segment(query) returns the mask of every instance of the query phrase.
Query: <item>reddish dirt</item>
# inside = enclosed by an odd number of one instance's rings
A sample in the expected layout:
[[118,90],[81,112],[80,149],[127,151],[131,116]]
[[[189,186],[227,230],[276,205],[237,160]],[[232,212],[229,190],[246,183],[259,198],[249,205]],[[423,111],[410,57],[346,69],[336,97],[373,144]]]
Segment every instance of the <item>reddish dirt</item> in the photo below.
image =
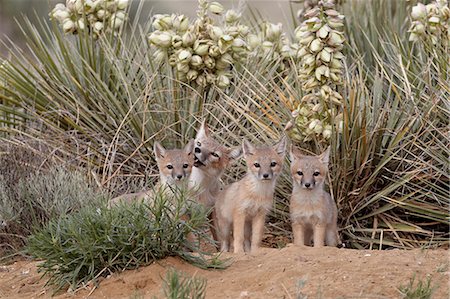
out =
[[[114,274],[102,281],[97,288],[87,287],[76,292],[59,294],[56,298],[155,298],[163,298],[162,287],[162,279],[169,268],[175,268],[188,274],[207,278],[207,298],[297,298],[298,292],[311,298],[401,298],[397,288],[408,283],[413,276],[422,279],[430,275],[432,284],[436,289],[432,298],[449,298],[449,251],[444,249],[430,250],[397,250],[375,251],[329,248],[300,248],[290,245],[281,249],[263,248],[258,254],[235,256],[231,254],[224,255],[233,258],[233,264],[225,270],[201,270],[177,258],[168,258],[149,266]],[[6,266],[0,266],[0,298],[51,298],[51,290],[44,288],[45,282],[36,271],[36,261],[18,261]],[[298,290],[299,281],[304,281],[304,287]]]

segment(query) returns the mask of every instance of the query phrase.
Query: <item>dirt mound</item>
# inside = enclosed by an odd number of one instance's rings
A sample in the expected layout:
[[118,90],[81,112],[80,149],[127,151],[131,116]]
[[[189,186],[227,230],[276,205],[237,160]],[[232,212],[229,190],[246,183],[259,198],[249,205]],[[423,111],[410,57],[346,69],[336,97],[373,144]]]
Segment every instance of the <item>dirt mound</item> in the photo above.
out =
[[[325,248],[320,249],[308,248],[300,248],[290,245],[282,249],[263,248],[257,255],[240,255],[226,254],[225,257],[232,257],[234,262],[225,270],[201,270],[177,258],[168,258],[150,266],[115,274],[105,279],[95,288],[89,286],[74,293],[62,293],[55,298],[151,298],[155,296],[162,298],[162,280],[167,270],[172,267],[192,275],[200,276],[207,279],[207,298],[295,298],[299,292],[312,298],[399,298],[398,286],[407,284],[413,276],[423,279],[427,275],[431,276],[432,285],[436,287],[433,298],[449,298],[449,250],[413,250],[407,251],[399,250],[377,251]],[[44,287],[45,282],[36,271],[37,262],[19,261],[10,265],[0,267],[0,298],[51,298],[51,291]]]

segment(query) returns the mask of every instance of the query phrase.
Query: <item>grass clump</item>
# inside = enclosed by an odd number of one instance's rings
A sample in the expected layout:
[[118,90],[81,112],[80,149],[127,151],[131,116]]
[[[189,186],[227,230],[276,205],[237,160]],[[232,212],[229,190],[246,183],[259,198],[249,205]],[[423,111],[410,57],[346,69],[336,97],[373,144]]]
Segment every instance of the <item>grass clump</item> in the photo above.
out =
[[96,192],[88,183],[85,176],[81,172],[70,170],[62,166],[49,165],[40,157],[30,152],[15,148],[19,154],[7,151],[8,155],[0,157],[0,245],[0,251],[5,252],[16,251],[25,245],[26,239],[34,230],[43,226],[51,219],[73,212],[81,208]]
[[415,280],[415,276],[413,276],[407,284],[399,287],[399,291],[401,294],[402,298],[407,299],[427,299],[432,298],[432,294],[435,289],[431,284],[431,277],[427,276],[425,280],[419,279],[416,285],[414,284]]
[[174,269],[170,269],[167,273],[163,283],[164,283],[164,294],[166,298],[171,299],[200,299],[205,298],[206,294],[206,289],[207,281],[205,278],[197,277],[190,277],[183,273],[181,273]]
[[163,192],[156,192],[150,203],[136,202],[128,205],[120,204],[110,209],[104,204],[97,207],[93,205],[86,206],[77,213],[52,220],[45,228],[31,236],[28,243],[27,251],[34,258],[44,260],[38,269],[49,277],[47,284],[55,286],[57,291],[69,285],[74,289],[80,285],[117,271],[132,269],[149,264],[157,260],[170,256],[179,256],[203,268],[222,266],[216,262],[210,264],[203,253],[194,254],[190,251],[199,251],[198,244],[188,240],[188,235],[194,234],[198,240],[209,240],[204,233],[204,229],[207,222],[207,215],[203,208],[189,201],[185,192],[177,191],[172,197]]

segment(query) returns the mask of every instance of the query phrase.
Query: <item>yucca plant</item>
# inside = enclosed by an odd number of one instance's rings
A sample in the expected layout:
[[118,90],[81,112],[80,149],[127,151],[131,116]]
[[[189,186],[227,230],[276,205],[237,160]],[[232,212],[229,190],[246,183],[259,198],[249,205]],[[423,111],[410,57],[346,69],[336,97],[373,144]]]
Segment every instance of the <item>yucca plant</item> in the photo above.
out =
[[[87,168],[100,185],[117,191],[122,187],[121,182],[153,177],[156,172],[150,149],[154,139],[174,144],[194,136],[199,118],[206,118],[217,138],[227,146],[238,145],[244,137],[258,144],[273,144],[283,133],[283,129],[304,93],[295,61],[288,59],[266,59],[258,55],[250,55],[245,63],[230,70],[233,78],[226,89],[214,87],[199,90],[179,81],[167,64],[154,65],[154,50],[146,44],[153,18],[140,27],[137,18],[118,36],[92,38],[87,34],[65,37],[56,24],[35,26],[28,20],[23,28],[35,57],[16,51],[0,71],[4,84],[0,93],[1,111],[20,121],[3,130],[15,134],[26,134],[70,155]],[[448,137],[445,130],[448,125],[448,77],[444,68],[448,63],[446,52],[426,52],[408,41],[407,3],[390,1],[346,1],[338,7],[346,17],[346,44],[343,50],[347,56],[343,76],[343,133],[333,129],[330,137],[333,159],[330,188],[339,207],[339,217],[344,239],[350,246],[369,248],[377,244],[405,248],[448,243],[448,200],[445,196],[449,180],[446,171]],[[287,166],[277,187],[277,198],[269,227],[277,234],[289,234],[288,205],[291,187]],[[239,162],[225,175],[225,182],[230,182],[241,176],[245,168]],[[307,151],[318,152],[322,146],[313,142],[307,145],[299,144]],[[255,20],[255,30],[264,31],[264,20]],[[29,127],[19,127],[21,118]]]

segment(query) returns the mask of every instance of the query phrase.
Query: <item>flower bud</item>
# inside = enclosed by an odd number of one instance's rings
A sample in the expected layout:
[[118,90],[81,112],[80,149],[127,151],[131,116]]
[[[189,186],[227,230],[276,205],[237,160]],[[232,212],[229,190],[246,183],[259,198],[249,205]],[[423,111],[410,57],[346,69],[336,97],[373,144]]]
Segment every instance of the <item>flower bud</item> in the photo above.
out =
[[178,63],[176,65],[177,71],[183,73],[187,73],[190,69],[188,64]]
[[193,55],[191,58],[190,63],[193,67],[200,67],[203,63],[203,62],[201,57],[197,55]]
[[324,62],[330,62],[331,58],[331,53],[327,51],[326,47],[325,49],[323,49],[320,53],[320,59]]
[[94,31],[97,32],[97,33],[102,31],[104,27],[103,23],[101,22],[95,22],[93,26]]
[[69,19],[66,19],[63,24],[63,29],[64,33],[70,33],[74,31],[75,29],[75,23]]
[[183,50],[178,53],[178,61],[182,64],[187,64],[189,63],[192,56],[191,52],[187,50]]
[[127,8],[129,0],[118,0],[117,3],[117,8],[121,10],[125,10]]
[[324,129],[322,133],[323,137],[328,140],[329,139],[331,138],[332,132],[330,129]]
[[415,20],[422,19],[426,18],[427,14],[427,9],[425,5],[421,3],[418,3],[417,5],[412,8],[411,17]]
[[216,41],[223,35],[223,32],[221,28],[216,26],[211,26],[209,30],[209,34],[212,39]]
[[217,86],[220,88],[225,88],[229,86],[230,84],[230,79],[225,75],[219,75],[217,78]]
[[190,32],[187,32],[183,34],[182,38],[182,42],[185,47],[189,47],[193,44],[195,40],[195,36]]
[[201,56],[206,55],[208,53],[209,47],[207,44],[199,42],[200,41],[196,40],[193,47],[195,53]]
[[208,56],[206,56],[203,58],[205,66],[210,69],[213,69],[215,66],[215,61],[212,57]]
[[107,18],[108,14],[104,9],[101,9],[97,11],[97,17],[101,20],[105,19],[106,16]]
[[55,10],[56,8],[52,11],[51,16],[52,17],[62,23],[64,20],[70,17],[69,11],[65,9],[65,6],[64,9],[61,9]]
[[149,38],[150,42],[158,46],[166,48],[171,46],[172,44],[172,37],[169,33],[165,32],[154,32],[150,34]]
[[259,46],[261,44],[261,40],[257,35],[253,34],[249,34],[247,37],[247,41],[249,46],[252,50]]
[[210,47],[208,52],[209,56],[213,57],[217,57],[221,54],[220,49],[217,45],[214,45],[210,46]]
[[249,31],[249,27],[244,25],[239,25],[238,28],[239,35],[242,37],[246,37],[248,35]]
[[334,46],[341,45],[344,41],[344,39],[341,34],[336,32],[337,31],[332,31],[330,34],[330,36],[327,43],[329,44],[327,45]]
[[237,11],[232,10],[228,10],[225,15],[225,18],[226,22],[230,24],[239,21],[241,14],[236,12]]
[[325,39],[328,35],[328,34],[330,31],[331,30],[329,26],[325,24],[325,25],[320,28],[317,32],[317,37],[319,37],[323,39]]
[[203,87],[206,86],[206,80],[205,76],[200,74],[195,81],[198,85]]
[[197,79],[198,75],[198,72],[195,70],[189,70],[187,73],[186,77],[188,81],[192,81]]
[[314,39],[311,43],[309,47],[310,50],[314,53],[316,53],[323,49],[323,44],[321,40],[319,39]]
[[172,37],[172,47],[177,48],[181,47],[182,45],[183,44],[182,39],[179,35],[175,35],[173,36]]
[[282,24],[280,23],[276,24],[266,23],[265,34],[267,40],[272,41],[272,42],[277,40],[280,36],[282,32]]
[[211,2],[209,5],[209,11],[214,14],[221,15],[224,10],[224,8],[220,3],[216,2]]

